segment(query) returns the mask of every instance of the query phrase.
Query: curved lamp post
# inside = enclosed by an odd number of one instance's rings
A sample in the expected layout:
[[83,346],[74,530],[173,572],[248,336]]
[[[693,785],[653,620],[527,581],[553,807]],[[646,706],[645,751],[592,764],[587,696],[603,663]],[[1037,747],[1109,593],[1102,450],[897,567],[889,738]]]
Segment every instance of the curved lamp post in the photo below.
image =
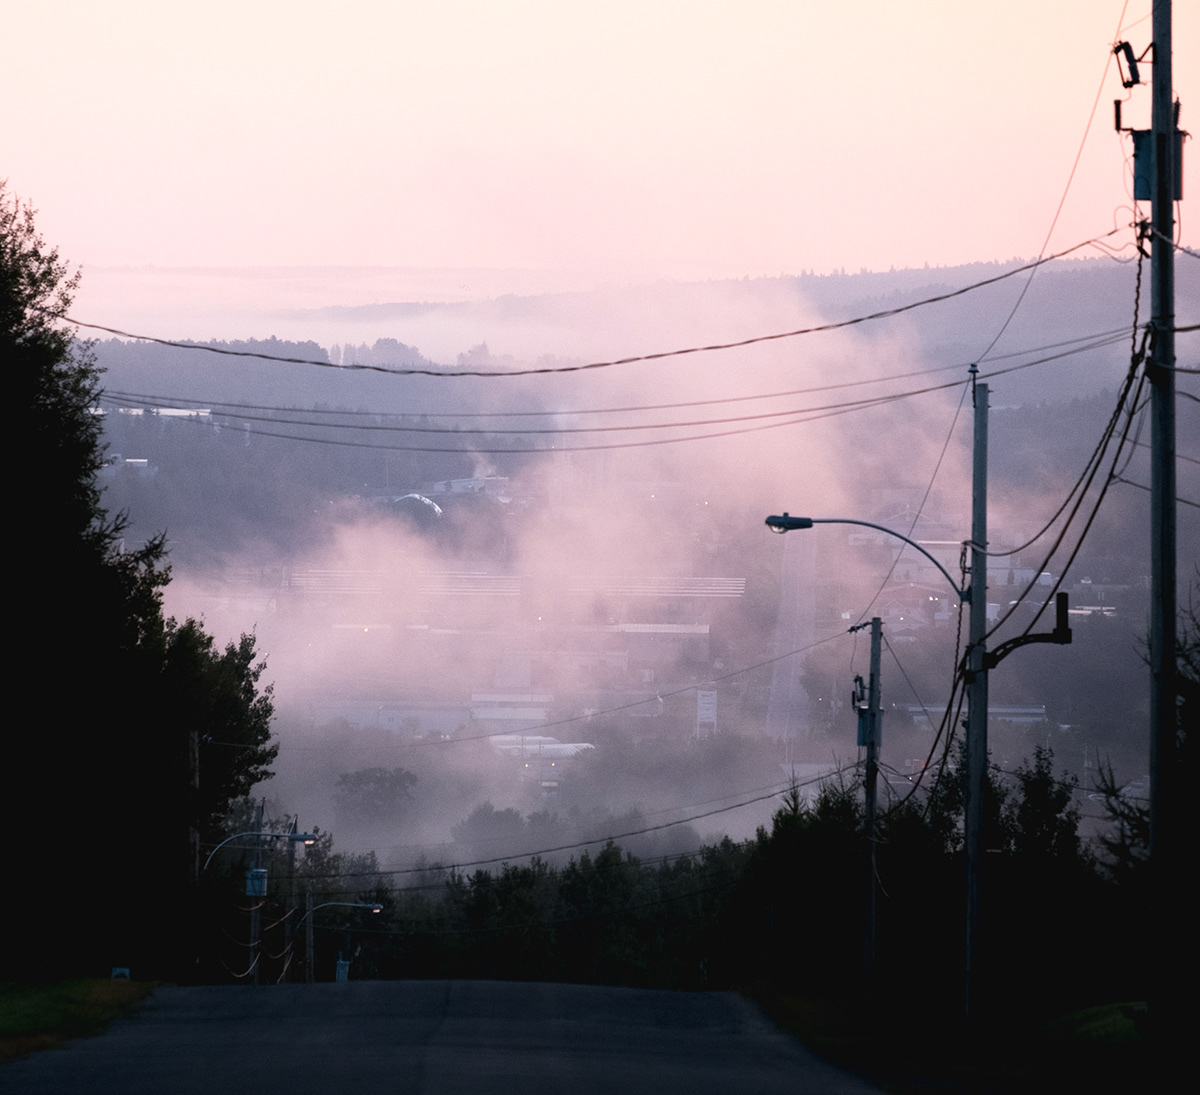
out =
[[382,904],[374,903],[340,902],[326,902],[317,905],[307,911],[297,922],[297,927],[310,917],[317,910],[332,906],[337,906],[368,909],[373,913],[377,914],[382,912],[383,908]]
[[[964,820],[967,869],[966,985],[965,1010],[968,1017],[976,1010],[980,993],[978,971],[980,911],[980,880],[987,754],[988,674],[1010,651],[1030,643],[1069,644],[1073,640],[1068,617],[1067,593],[1056,594],[1056,626],[1050,633],[1024,634],[1001,644],[989,652],[986,648],[986,435],[987,385],[976,387],[976,430],[973,492],[972,537],[966,544],[972,548],[971,583],[963,589],[931,554],[909,537],[877,524],[853,519],[793,517],[786,513],[767,517],[765,523],[774,532],[783,533],[825,523],[850,524],[876,529],[913,547],[935,566],[963,602],[970,603],[970,637],[963,667],[968,687],[967,752]],[[977,601],[971,596],[977,582],[980,593]]]
[[768,516],[764,523],[774,532],[782,534],[792,530],[799,530],[811,528],[816,524],[849,524],[875,529],[900,540],[912,547],[927,558],[946,579],[957,596],[965,602],[970,602],[970,586],[961,589],[941,563],[917,542],[904,535],[886,527],[870,522],[855,519],[794,517],[785,512],[781,515]]
[[[866,885],[864,957],[864,971],[869,982],[875,977],[875,900],[876,878],[875,855],[876,836],[875,825],[875,792],[879,738],[878,721],[872,721],[867,737],[867,761],[864,789],[869,852]],[[818,524],[848,524],[874,529],[904,542],[922,554],[943,575],[958,598],[965,603],[971,600],[971,586],[961,588],[940,562],[918,543],[901,533],[876,523],[855,519],[794,517],[786,513],[768,516],[764,522],[771,531],[782,534],[789,531],[809,529]],[[876,616],[872,621],[872,657],[870,679],[870,709],[872,720],[878,720],[879,688],[879,657],[880,619]]]
[[[307,983],[313,983],[313,957],[312,914],[319,910],[327,907],[336,906],[366,909],[377,915],[383,911],[383,905],[376,903],[344,902],[325,902],[309,908],[296,924],[297,929],[307,921],[306,930],[305,964],[306,970],[305,978]],[[311,889],[307,900],[311,901]]]
[[299,842],[309,846],[313,845],[318,838],[313,833],[282,833],[259,831],[249,831],[235,834],[216,845],[205,861],[200,873],[205,871],[218,851],[226,845],[235,840],[245,837],[249,837],[273,839],[286,839],[292,842]]
[[[196,877],[197,884],[218,851],[235,840],[245,837],[255,837],[255,868],[246,872],[247,896],[265,897],[267,871],[260,867],[261,839],[286,839],[293,844],[300,843],[310,846],[317,841],[316,834],[288,832],[282,833],[257,830],[236,833],[222,841],[213,848]],[[260,977],[258,963],[260,935],[259,904],[255,903],[251,910],[251,967],[254,985],[258,986]],[[262,808],[260,804],[257,819],[258,824],[262,824]]]

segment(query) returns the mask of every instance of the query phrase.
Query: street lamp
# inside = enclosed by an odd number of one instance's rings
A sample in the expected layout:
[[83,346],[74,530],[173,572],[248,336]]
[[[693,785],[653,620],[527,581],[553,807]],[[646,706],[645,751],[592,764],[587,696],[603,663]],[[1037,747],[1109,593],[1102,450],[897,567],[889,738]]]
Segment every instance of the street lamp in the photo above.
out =
[[[261,839],[287,839],[292,849],[298,842],[310,847],[318,840],[316,834],[289,832],[282,833],[256,830],[237,833],[227,838],[214,847],[197,876],[197,884],[218,851],[235,840],[245,837],[255,837],[255,867],[246,872],[246,894],[251,897],[265,898],[267,890],[267,870],[261,867]],[[252,958],[251,967],[255,987],[259,984],[260,902],[255,902],[250,909],[251,951]],[[262,824],[262,805],[257,808],[257,824]]]
[[297,927],[310,917],[314,913],[318,910],[327,907],[336,906],[368,909],[374,914],[380,914],[383,910],[383,905],[376,903],[338,902],[326,902],[317,905],[308,910],[297,922]]
[[[340,902],[325,902],[315,906],[311,906],[295,925],[297,929],[307,921],[305,939],[306,943],[305,952],[306,980],[309,984],[313,982],[313,937],[311,916],[318,910],[328,907],[335,906],[367,909],[373,914],[380,914],[383,910],[383,906],[378,903]],[[311,903],[311,888],[307,900]],[[339,973],[338,980],[344,979]]]
[[286,839],[291,842],[298,842],[308,846],[315,844],[318,838],[314,833],[283,833],[260,831],[249,831],[235,834],[224,840],[214,847],[201,869],[201,875],[205,871],[218,851],[226,845],[235,840],[245,837],[276,839]]
[[[879,667],[881,636],[881,619],[875,616],[871,621],[871,663],[865,737],[860,723],[860,745],[865,745],[867,751],[864,784],[865,815],[868,843],[868,861],[865,887],[864,972],[868,982],[875,978],[876,834],[876,789],[880,736],[879,685]],[[786,513],[768,516],[764,522],[771,531],[781,534],[791,531],[808,529],[817,524],[848,524],[874,529],[901,540],[925,556],[947,580],[958,598],[965,602],[970,600],[970,587],[960,588],[941,563],[919,544],[908,537],[884,526],[856,519],[795,517]],[[968,717],[970,721],[978,716],[980,708],[975,707]],[[856,706],[863,697],[856,688]],[[855,625],[853,631],[864,625]],[[863,713],[860,707],[860,721]]]
[[970,602],[970,586],[961,589],[942,564],[917,542],[898,532],[874,523],[855,519],[794,517],[785,512],[781,515],[773,515],[766,518],[765,523],[771,531],[782,534],[788,531],[808,529],[817,524],[850,524],[874,529],[901,540],[912,547],[926,557],[946,579],[955,593],[962,601]]
[[977,961],[980,954],[980,884],[987,756],[988,674],[1012,650],[1031,643],[1069,644],[1073,639],[1068,620],[1067,593],[1056,594],[1056,626],[1052,632],[1033,634],[1027,633],[999,645],[994,651],[987,651],[986,536],[986,415],[988,391],[986,384],[976,386],[976,427],[971,540],[965,543],[972,550],[970,583],[962,588],[930,553],[909,537],[880,525],[855,519],[793,517],[786,513],[767,517],[765,523],[774,532],[783,533],[825,523],[850,524],[874,529],[901,540],[925,556],[947,580],[957,596],[971,606],[969,642],[963,664],[964,676],[968,686],[967,748],[964,814],[964,839],[967,873],[966,980],[965,1006],[968,1017],[973,1013],[979,995]]

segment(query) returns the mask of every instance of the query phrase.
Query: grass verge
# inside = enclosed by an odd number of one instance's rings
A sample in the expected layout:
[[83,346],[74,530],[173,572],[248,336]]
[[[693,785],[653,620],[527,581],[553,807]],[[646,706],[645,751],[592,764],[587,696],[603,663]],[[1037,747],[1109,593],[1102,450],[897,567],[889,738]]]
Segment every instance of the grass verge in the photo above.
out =
[[155,989],[154,983],[89,979],[81,979],[45,985],[0,984],[0,1062],[21,1058],[35,1051],[52,1047],[72,1038],[91,1036],[102,1032],[110,1022],[130,1012]]

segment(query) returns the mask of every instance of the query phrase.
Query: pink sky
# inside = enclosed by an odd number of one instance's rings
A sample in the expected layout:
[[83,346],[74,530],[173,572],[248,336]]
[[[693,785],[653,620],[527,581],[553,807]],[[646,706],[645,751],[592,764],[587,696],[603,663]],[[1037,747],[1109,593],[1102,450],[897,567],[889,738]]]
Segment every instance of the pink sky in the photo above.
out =
[[[566,0],[351,0],[339,5],[301,1],[41,0],[9,6],[0,81],[0,177],[39,208],[42,232],[71,260],[86,266],[356,266],[521,269],[588,278],[717,277],[945,264],[1033,255],[1041,246],[1071,169],[1122,12],[1121,0],[1007,0],[1002,4],[941,0],[823,3],[777,0],[610,0],[603,4]],[[1074,244],[1130,220],[1125,145],[1112,130],[1112,99],[1124,94],[1111,66],[1086,147],[1050,249]],[[1175,3],[1175,86],[1183,101],[1183,126],[1200,130],[1200,3]],[[1124,32],[1140,53],[1150,38],[1149,0],[1129,0]],[[1126,122],[1148,125],[1149,89],[1134,90]],[[1195,240],[1184,203],[1184,241]]]

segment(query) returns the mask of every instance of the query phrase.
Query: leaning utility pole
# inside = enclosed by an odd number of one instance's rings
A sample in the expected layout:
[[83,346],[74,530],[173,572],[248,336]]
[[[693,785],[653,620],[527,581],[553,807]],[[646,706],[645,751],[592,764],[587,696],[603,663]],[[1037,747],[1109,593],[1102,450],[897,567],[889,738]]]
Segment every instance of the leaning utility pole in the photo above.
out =
[[1151,678],[1151,783],[1150,793],[1151,945],[1155,948],[1150,1003],[1155,1030],[1168,1039],[1180,1002],[1172,991],[1180,927],[1181,873],[1187,873],[1179,853],[1181,840],[1176,735],[1176,479],[1175,472],[1174,227],[1173,204],[1178,176],[1177,105],[1172,103],[1172,14],[1170,0],[1156,0],[1153,6],[1153,58],[1151,156],[1151,306],[1149,351],[1144,365],[1151,388],[1151,598],[1149,643]]
[[978,367],[971,366],[974,403],[974,433],[969,642],[967,657],[968,716],[966,730],[965,831],[967,902],[965,973],[965,1012],[970,1017],[978,1008],[980,971],[981,872],[983,853],[983,827],[986,814],[988,706],[988,679],[985,661],[987,621],[987,520],[988,385],[974,383]]

